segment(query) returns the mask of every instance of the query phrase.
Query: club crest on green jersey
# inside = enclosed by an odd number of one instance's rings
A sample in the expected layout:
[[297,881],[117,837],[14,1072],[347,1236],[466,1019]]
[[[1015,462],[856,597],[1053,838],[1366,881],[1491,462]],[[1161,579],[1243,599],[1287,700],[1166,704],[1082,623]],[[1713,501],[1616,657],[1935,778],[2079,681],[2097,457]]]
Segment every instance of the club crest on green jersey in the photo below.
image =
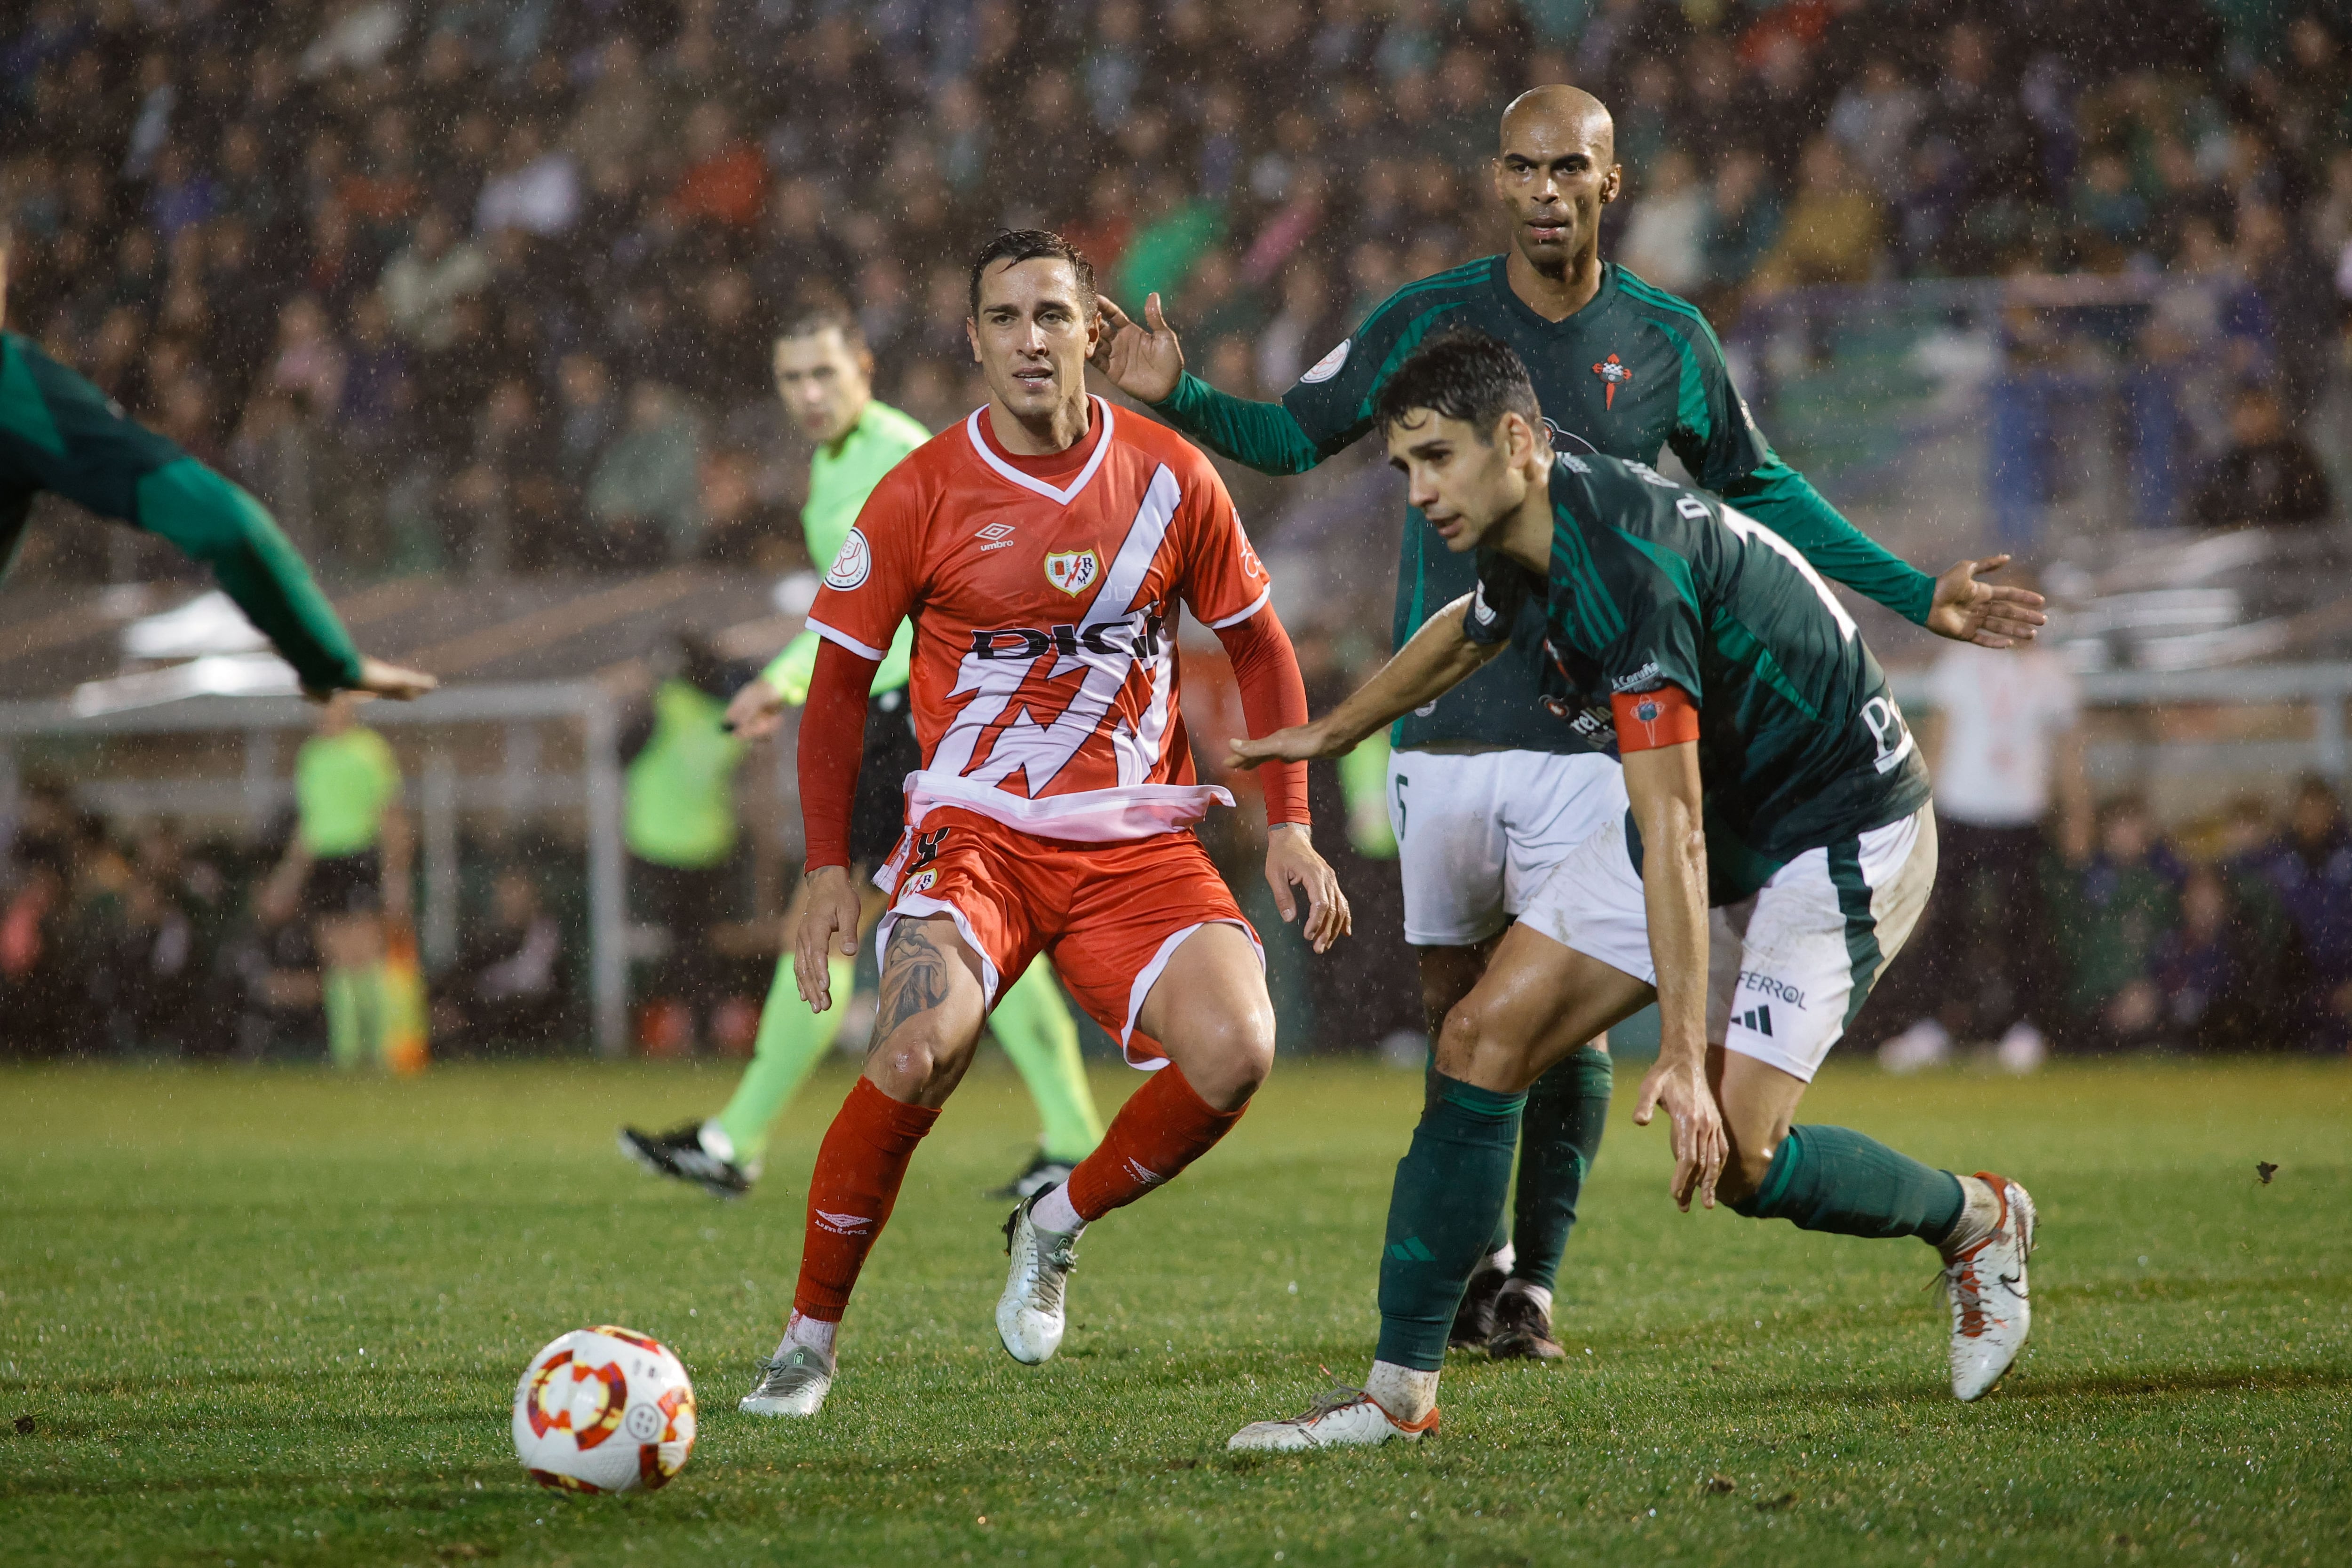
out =
[[1613,410],[1613,398],[1620,385],[1630,382],[1633,374],[1633,370],[1622,362],[1619,355],[1613,351],[1591,367],[1592,372],[1604,382],[1604,409]]

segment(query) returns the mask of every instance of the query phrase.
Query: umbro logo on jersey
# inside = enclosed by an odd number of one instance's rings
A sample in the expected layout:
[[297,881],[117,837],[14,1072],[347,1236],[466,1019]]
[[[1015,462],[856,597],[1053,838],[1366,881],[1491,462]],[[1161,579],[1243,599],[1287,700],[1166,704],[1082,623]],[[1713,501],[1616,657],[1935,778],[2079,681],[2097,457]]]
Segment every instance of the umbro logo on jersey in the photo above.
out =
[[1612,411],[1614,395],[1620,385],[1629,382],[1633,377],[1633,371],[1622,362],[1617,353],[1610,352],[1603,361],[1595,363],[1591,368],[1593,373],[1605,382],[1604,407]]
[[821,1228],[838,1235],[852,1236],[864,1234],[874,1223],[871,1218],[852,1214],[816,1210],[815,1217]]
[[1769,1005],[1760,1005],[1756,1008],[1738,1016],[1733,1022],[1769,1039],[1773,1034]]
[[1100,558],[1093,549],[1079,551],[1049,553],[1045,559],[1045,573],[1051,586],[1066,594],[1076,597],[1094,585],[1102,573]]
[[983,552],[1010,547],[1014,542],[1012,537],[1016,531],[1013,526],[998,521],[976,531],[975,538],[987,541],[982,548]]

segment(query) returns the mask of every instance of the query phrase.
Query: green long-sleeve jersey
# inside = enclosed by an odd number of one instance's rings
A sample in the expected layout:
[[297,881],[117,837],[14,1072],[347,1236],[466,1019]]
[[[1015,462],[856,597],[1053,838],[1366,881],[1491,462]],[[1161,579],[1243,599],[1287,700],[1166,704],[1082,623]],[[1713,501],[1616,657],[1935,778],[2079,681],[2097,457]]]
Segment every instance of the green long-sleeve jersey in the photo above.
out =
[[16,557],[36,494],[53,490],[98,514],[156,534],[212,570],[220,586],[286,658],[306,687],[321,691],[358,686],[361,679],[361,654],[302,560],[257,499],[159,434],[133,422],[96,387],[19,334],[0,331],[0,574]]
[[[1593,300],[1560,322],[1546,321],[1510,289],[1505,257],[1495,255],[1402,287],[1275,403],[1232,398],[1188,373],[1158,412],[1180,429],[1228,457],[1270,474],[1302,474],[1370,432],[1374,397],[1389,373],[1431,332],[1463,326],[1507,342],[1525,362],[1558,449],[1651,463],[1669,446],[1696,479],[1793,543],[1822,572],[1917,622],[1931,607],[1934,581],[1860,532],[1772,451],[1732,384],[1717,336],[1696,308],[1608,263]],[[1541,707],[1543,620],[1530,606],[1513,626],[1513,649],[1426,710],[1402,719],[1392,737],[1398,748],[1465,743],[1551,751],[1584,750],[1595,743],[1553,720]],[[1402,536],[1392,641],[1400,647],[1432,612],[1473,589],[1476,573],[1468,557],[1454,557],[1410,507]]]

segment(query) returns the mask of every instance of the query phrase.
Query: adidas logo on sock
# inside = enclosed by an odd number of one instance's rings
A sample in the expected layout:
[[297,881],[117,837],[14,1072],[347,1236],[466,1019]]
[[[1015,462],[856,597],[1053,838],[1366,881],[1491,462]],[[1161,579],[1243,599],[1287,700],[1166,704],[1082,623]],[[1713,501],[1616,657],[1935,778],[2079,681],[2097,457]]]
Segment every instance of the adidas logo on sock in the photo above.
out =
[[839,1235],[853,1236],[862,1234],[872,1226],[873,1221],[869,1217],[817,1210],[815,1215],[821,1228]]
[[1391,1245],[1386,1249],[1386,1255],[1394,1260],[1414,1262],[1434,1262],[1434,1256],[1417,1236],[1410,1236],[1403,1240]]
[[1734,1021],[1744,1027],[1769,1038],[1774,1035],[1768,1004],[1759,1006],[1738,1016]]

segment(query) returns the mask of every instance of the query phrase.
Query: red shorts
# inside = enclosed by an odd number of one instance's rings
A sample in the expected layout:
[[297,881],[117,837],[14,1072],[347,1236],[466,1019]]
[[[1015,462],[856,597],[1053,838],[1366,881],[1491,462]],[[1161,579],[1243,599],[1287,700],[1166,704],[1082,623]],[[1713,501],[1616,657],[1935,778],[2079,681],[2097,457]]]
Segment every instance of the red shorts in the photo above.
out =
[[875,881],[895,895],[877,934],[877,956],[885,954],[897,919],[946,915],[982,959],[990,1006],[1040,953],[1048,956],[1070,997],[1119,1041],[1130,1065],[1153,1070],[1166,1061],[1158,1043],[1136,1029],[1136,1017],[1169,959],[1185,937],[1206,924],[1239,926],[1264,956],[1262,945],[1193,833],[1179,831],[1118,843],[1074,842],[1035,837],[967,810],[939,807],[927,814],[921,829],[908,829]]

